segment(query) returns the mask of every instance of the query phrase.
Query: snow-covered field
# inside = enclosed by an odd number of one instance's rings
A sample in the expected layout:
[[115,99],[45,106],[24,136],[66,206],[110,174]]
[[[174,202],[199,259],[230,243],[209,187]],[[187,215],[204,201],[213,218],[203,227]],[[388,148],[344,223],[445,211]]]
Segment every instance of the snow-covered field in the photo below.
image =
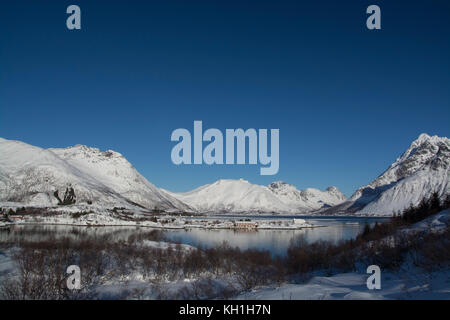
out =
[[[286,283],[255,288],[227,298],[242,300],[365,300],[393,299],[397,300],[422,299],[450,299],[450,267],[431,273],[425,273],[421,270],[412,268],[396,272],[382,271],[381,284],[381,290],[368,290],[366,282],[369,275],[362,272],[343,273],[330,276],[314,276],[309,280],[299,284]],[[241,291],[240,285],[232,276],[224,277],[187,278],[180,280],[166,281],[162,283],[154,284],[140,274],[134,274],[124,279],[119,280],[111,279],[101,285],[95,286],[96,297],[102,299],[154,299],[158,298],[177,299],[203,298],[190,296],[189,295],[195,287],[206,287],[212,296],[227,289],[232,288],[234,293]],[[6,277],[10,278],[14,276],[13,262],[10,255],[0,251],[0,282]],[[142,245],[160,249],[165,249],[174,245],[163,242],[145,241]],[[195,250],[195,248],[183,245],[183,250]]]
[[446,268],[431,274],[427,274],[420,270],[411,270],[393,273],[391,272],[382,272],[381,283],[381,289],[368,290],[366,282],[369,275],[364,273],[346,273],[329,276],[316,276],[302,284],[286,284],[279,286],[275,286],[259,288],[240,294],[236,299],[263,300],[369,300],[394,299],[398,300],[413,299],[450,299],[450,268]]
[[[215,273],[209,266],[187,272],[184,268],[194,266],[203,259],[209,259],[201,250],[189,245],[173,243],[154,233],[121,237],[117,234],[105,238],[102,234],[92,233],[93,238],[84,238],[90,241],[113,241],[105,246],[116,245],[112,251],[102,253],[104,258],[111,263],[114,276],[90,287],[91,293],[101,299],[195,299],[216,298],[249,299],[263,300],[268,299],[396,299],[450,299],[450,266],[447,261],[428,270],[414,264],[418,254],[407,254],[400,268],[381,270],[381,289],[369,290],[365,282],[369,276],[366,272],[367,265],[358,261],[356,271],[343,273],[330,270],[318,270],[306,273],[299,277],[292,275],[277,281],[273,279],[263,285],[247,282],[249,277],[253,276],[253,269],[242,270],[246,263],[234,271],[228,271]],[[444,210],[418,223],[398,229],[398,235],[408,235],[414,238],[430,234],[440,235],[447,232],[450,210]],[[13,254],[17,249],[13,246],[0,249],[0,286],[9,279],[16,279],[19,272],[14,263]],[[190,226],[203,227],[201,223],[211,223],[220,228],[220,222],[213,219],[194,219],[189,220]],[[51,230],[47,230],[30,241],[47,241],[41,238],[43,234],[51,241],[57,241]],[[236,251],[231,257],[237,254],[238,259],[245,259],[246,251]],[[153,252],[147,259],[141,260],[139,252]],[[234,257],[219,268],[233,265]],[[74,241],[80,241],[80,236],[71,232]],[[175,227],[177,219],[169,216],[165,219],[175,219],[171,222]],[[381,240],[390,243],[391,235]],[[190,259],[201,259],[193,264],[189,264]],[[165,265],[159,270],[159,258]],[[185,255],[191,255],[187,261],[182,262]],[[297,220],[297,224],[305,224],[307,221]],[[136,252],[136,256],[128,256],[128,252]],[[173,271],[171,265],[180,263]],[[35,232],[25,229],[20,232]],[[252,222],[242,219],[242,223]],[[125,265],[113,267],[118,263]],[[184,224],[178,221],[180,228]]]
[[[381,289],[375,289],[369,290],[366,283],[370,274],[366,274],[362,266],[358,267],[358,272],[344,273],[329,276],[317,275],[301,284],[284,284],[280,286],[270,286],[257,288],[239,295],[236,299],[265,300],[330,300],[355,299],[360,300],[399,299],[450,299],[450,266],[448,261],[441,266],[435,266],[434,270],[426,271],[416,266],[412,257],[408,257],[402,264],[400,268],[394,272],[389,270],[381,270]],[[419,237],[430,233],[441,234],[450,225],[450,210],[447,209],[410,226],[399,229],[396,233],[396,237],[407,235]],[[381,241],[392,244],[392,235]],[[449,244],[442,242],[443,247]]]

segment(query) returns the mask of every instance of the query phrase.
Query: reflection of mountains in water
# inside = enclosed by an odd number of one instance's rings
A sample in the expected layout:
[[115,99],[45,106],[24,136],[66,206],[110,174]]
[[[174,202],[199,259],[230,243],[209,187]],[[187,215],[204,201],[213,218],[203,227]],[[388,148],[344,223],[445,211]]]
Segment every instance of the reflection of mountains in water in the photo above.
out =
[[7,242],[11,231],[11,227],[9,226],[4,226],[0,227],[0,243],[2,243]]
[[258,229],[254,228],[253,229],[247,228],[249,229],[245,228],[236,228],[234,229],[233,229],[235,233],[254,233],[258,232]]
[[[1,229],[0,232],[0,242],[6,242],[29,241],[33,242],[50,241],[50,240],[55,241],[64,239],[68,239],[76,241],[84,241],[89,240],[111,242],[127,241],[129,237],[139,232],[137,227],[92,227],[74,226],[52,225],[11,225],[9,230]],[[148,229],[147,232],[150,232],[155,229]]]
[[[154,238],[152,233],[157,233],[163,241],[177,242],[201,248],[208,247],[215,247],[226,242],[232,247],[237,247],[242,250],[249,249],[267,250],[273,254],[284,255],[292,240],[297,237],[303,237],[309,244],[320,240],[334,242],[353,238],[362,231],[367,218],[356,218],[356,224],[348,225],[349,220],[335,219],[315,219],[314,224],[326,226],[322,228],[292,230],[263,230],[254,231],[227,229],[201,229],[197,228],[187,229],[160,230],[151,228],[119,226],[113,227],[95,227],[48,225],[17,225],[11,226],[10,231],[0,229],[0,243],[24,241],[50,241],[54,242],[66,239],[76,241],[91,241],[123,242],[126,246],[126,242],[135,239],[150,239]],[[371,224],[384,219],[372,218],[367,221]]]

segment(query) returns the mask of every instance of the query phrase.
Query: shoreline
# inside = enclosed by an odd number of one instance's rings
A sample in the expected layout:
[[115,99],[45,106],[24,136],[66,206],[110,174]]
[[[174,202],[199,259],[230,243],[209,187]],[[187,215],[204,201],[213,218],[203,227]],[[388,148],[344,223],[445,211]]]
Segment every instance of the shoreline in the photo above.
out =
[[85,227],[130,227],[135,228],[139,227],[146,228],[168,230],[188,230],[192,229],[215,230],[238,230],[250,232],[256,232],[259,230],[283,230],[292,231],[306,229],[324,228],[329,226],[319,225],[304,226],[295,228],[285,227],[269,227],[265,226],[260,228],[248,229],[228,227],[216,227],[200,226],[190,225],[185,227],[183,226],[158,226],[134,224],[81,224],[59,223],[52,223],[46,222],[40,223],[36,222],[28,223],[21,222],[19,223],[11,223],[0,228],[8,228],[12,226],[62,226]]

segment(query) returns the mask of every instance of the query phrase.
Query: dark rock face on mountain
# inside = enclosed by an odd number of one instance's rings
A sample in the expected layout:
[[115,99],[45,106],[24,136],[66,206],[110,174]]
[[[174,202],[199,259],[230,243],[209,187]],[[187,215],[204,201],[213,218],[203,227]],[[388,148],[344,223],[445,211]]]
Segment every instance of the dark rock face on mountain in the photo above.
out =
[[54,193],[55,198],[58,200],[58,205],[68,205],[75,204],[76,202],[76,197],[74,189],[72,187],[68,187],[65,192],[63,200],[59,197],[59,193],[57,189]]

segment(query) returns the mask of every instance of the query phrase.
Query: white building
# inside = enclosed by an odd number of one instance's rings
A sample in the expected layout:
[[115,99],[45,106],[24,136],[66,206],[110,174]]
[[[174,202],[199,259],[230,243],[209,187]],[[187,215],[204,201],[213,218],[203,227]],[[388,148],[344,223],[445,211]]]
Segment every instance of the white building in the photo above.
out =
[[302,219],[294,218],[293,221],[294,224],[306,224],[306,220]]

